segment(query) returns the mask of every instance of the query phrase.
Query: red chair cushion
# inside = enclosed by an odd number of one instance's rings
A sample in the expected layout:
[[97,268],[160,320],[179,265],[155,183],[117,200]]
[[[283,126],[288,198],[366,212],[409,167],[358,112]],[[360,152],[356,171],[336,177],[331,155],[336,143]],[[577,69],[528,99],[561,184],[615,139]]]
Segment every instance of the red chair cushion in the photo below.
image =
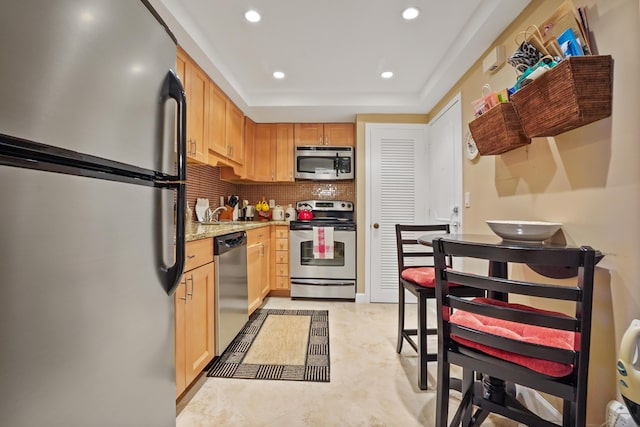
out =
[[414,283],[421,286],[426,287],[435,288],[435,267],[415,267],[413,268],[409,268],[402,271],[401,276],[404,279]]
[[[575,332],[562,331],[549,328],[502,320],[467,312],[457,309],[451,316],[450,321],[456,324],[500,336],[516,340],[570,350],[574,349]],[[509,361],[547,375],[555,377],[563,377],[572,372],[573,366],[505,351],[456,336],[452,334],[451,338],[462,345],[476,349],[501,359]],[[555,312],[542,310],[524,305],[508,303],[502,301],[484,298],[475,298],[474,301],[499,306],[509,307],[534,312],[554,314],[564,316],[564,314]]]
[[[414,283],[422,287],[435,288],[435,267],[412,267],[414,268],[409,268],[402,271],[401,277],[406,280]],[[452,283],[450,281],[449,286],[459,286],[458,284]]]

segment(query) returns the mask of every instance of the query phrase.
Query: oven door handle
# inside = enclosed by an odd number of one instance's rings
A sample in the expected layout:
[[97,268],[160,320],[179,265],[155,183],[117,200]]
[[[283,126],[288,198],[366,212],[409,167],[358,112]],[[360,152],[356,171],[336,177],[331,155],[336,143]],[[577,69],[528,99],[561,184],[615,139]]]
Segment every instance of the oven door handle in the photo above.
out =
[[330,282],[330,283],[318,281],[310,281],[312,280],[302,282],[291,280],[291,284],[305,285],[322,286],[351,286],[355,283],[353,281],[349,282]]

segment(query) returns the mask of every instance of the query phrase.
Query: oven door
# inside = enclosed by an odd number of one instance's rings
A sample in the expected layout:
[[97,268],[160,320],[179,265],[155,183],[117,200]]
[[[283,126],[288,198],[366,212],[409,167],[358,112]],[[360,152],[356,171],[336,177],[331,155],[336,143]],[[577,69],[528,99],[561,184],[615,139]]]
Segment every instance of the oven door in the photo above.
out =
[[290,276],[292,279],[296,278],[319,279],[355,279],[356,273],[356,231],[334,230],[334,259],[320,259],[314,258],[313,251],[313,234],[312,230],[290,230]]

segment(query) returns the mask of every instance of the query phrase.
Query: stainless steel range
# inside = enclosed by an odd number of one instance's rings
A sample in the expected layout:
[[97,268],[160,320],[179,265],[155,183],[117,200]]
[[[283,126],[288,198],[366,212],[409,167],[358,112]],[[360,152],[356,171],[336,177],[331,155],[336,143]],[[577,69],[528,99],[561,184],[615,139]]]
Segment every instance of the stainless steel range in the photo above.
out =
[[[295,220],[290,222],[290,262],[291,298],[321,298],[355,300],[356,288],[356,225],[354,221],[354,207],[352,202],[344,201],[308,200],[296,202],[296,210],[309,209],[313,212],[313,220]],[[319,251],[323,245],[329,248],[328,252]],[[318,236],[327,237],[319,240]]]

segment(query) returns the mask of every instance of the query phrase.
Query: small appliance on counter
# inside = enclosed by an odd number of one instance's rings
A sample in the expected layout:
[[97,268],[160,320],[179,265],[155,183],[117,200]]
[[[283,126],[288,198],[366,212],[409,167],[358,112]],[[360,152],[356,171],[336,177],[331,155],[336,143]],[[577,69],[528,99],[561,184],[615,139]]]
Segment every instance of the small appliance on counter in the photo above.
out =
[[252,205],[247,205],[244,209],[244,217],[245,221],[253,221],[255,217],[255,207]]
[[276,205],[272,210],[272,219],[275,221],[284,221],[285,219],[285,212],[283,208],[279,205]]
[[285,217],[286,221],[290,222],[296,219],[297,213],[295,208],[293,208],[292,204],[289,204],[287,208],[285,213]]
[[239,218],[239,206],[238,206],[240,201],[239,197],[235,195],[231,195],[228,199],[228,204],[231,208],[231,219],[236,222]]
[[636,424],[640,425],[640,324],[640,320],[634,319],[623,336],[620,347],[620,358],[617,363],[617,380],[618,388],[631,415]]

